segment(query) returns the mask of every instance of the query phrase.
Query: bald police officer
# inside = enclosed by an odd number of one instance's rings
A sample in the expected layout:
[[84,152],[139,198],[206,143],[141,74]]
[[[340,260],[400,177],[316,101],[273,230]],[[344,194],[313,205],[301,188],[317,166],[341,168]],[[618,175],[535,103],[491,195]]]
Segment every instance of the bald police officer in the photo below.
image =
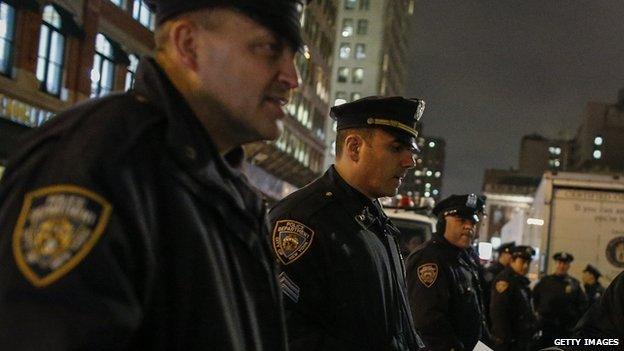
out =
[[482,303],[482,291],[479,282],[478,271],[469,251],[472,242],[476,234],[476,228],[484,213],[485,198],[472,194],[467,195],[453,195],[441,201],[434,207],[433,212],[438,218],[437,231],[433,238],[408,257],[407,264],[407,275],[410,303],[416,327],[423,337],[426,345],[434,350],[472,350],[479,340],[486,334],[485,318]]
[[241,163],[241,143],[279,137],[283,104],[298,80],[293,61],[295,52],[302,45],[299,30],[300,3],[290,0],[259,1],[251,0],[156,0],[156,57],[141,59],[134,91],[90,101],[60,114],[36,132],[9,163],[0,191],[0,344],[3,350],[279,350],[287,349],[280,292],[274,260],[266,240],[268,229],[263,203],[234,166]]
[[541,347],[546,347],[553,346],[554,339],[561,338],[569,338],[575,325],[586,310],[586,299],[585,295],[581,289],[579,281],[568,274],[571,262],[575,259],[572,254],[565,252],[558,252],[553,255],[553,259],[556,261],[555,272],[542,278],[533,289],[534,305],[539,317],[543,333],[540,343]]
[[423,345],[414,329],[408,305],[403,266],[397,242],[398,230],[383,212],[377,198],[395,195],[408,169],[414,166],[415,140],[417,134],[415,126],[423,111],[423,100],[398,97],[368,97],[331,108],[331,115],[337,122],[336,161],[322,177],[282,200],[271,210],[270,217],[273,223],[272,244],[282,270],[280,277],[285,300],[289,345],[292,350],[416,350]]
[[510,251],[511,260],[509,266],[496,276],[492,284],[490,313],[492,325],[491,329],[496,351],[529,351],[533,337],[537,330],[537,321],[532,306],[531,293],[529,285],[530,281],[526,277],[530,264],[535,252],[530,246],[521,245],[512,247]]

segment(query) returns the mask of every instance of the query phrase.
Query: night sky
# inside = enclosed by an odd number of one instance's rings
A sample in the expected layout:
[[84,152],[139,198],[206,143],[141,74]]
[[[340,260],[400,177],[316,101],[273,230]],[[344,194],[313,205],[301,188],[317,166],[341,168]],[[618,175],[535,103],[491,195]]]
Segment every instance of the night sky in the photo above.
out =
[[587,101],[616,102],[619,89],[624,88],[624,0],[594,0],[590,1],[564,0],[416,0],[408,58],[410,64],[406,92],[407,96],[424,98],[427,104],[423,118],[424,134],[446,139],[446,169],[442,194],[480,192],[485,168],[517,168],[521,136],[536,132],[547,137],[574,137]]

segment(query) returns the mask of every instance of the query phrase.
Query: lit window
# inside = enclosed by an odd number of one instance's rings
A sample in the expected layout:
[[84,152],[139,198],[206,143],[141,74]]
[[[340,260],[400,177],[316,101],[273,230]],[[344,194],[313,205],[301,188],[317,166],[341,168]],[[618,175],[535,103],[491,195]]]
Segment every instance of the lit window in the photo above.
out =
[[47,92],[54,95],[60,95],[62,79],[62,75],[65,37],[61,33],[62,21],[60,15],[52,5],[48,5],[44,7],[42,19],[43,19],[40,31],[36,77],[41,83],[42,89]]
[[358,43],[360,44],[356,44],[355,49],[355,58],[358,59],[364,59],[366,58],[366,54],[365,49],[366,51],[365,44]]
[[362,10],[369,10],[370,0],[360,0],[360,4],[359,9]]
[[131,53],[128,57],[129,61],[130,61],[127,67],[126,77],[125,82],[125,90],[127,91],[133,88],[134,86],[136,70],[138,65],[139,60],[137,56],[132,54]]
[[15,11],[13,7],[3,2],[0,2],[0,74],[8,74],[10,69],[13,50],[13,41],[15,22]]
[[338,76],[337,78],[338,82],[344,83],[348,81],[349,73],[349,68],[347,67],[340,67],[338,70]]
[[602,155],[601,151],[599,150],[594,150],[593,154],[593,158],[596,159],[600,159]]
[[602,145],[604,140],[603,139],[601,136],[596,136],[594,140],[594,144],[598,146]]
[[124,7],[123,0],[110,0],[111,2],[119,7],[123,8]]
[[134,0],[132,16],[136,20],[140,23],[145,27],[153,31],[155,26],[155,18],[154,14],[150,11],[148,6],[144,0]]
[[551,146],[548,148],[550,154],[555,154],[555,150],[554,152],[555,148]]
[[342,32],[341,32],[343,37],[351,37],[353,34],[353,29],[354,31],[353,24],[353,19],[343,19]]
[[334,106],[337,106],[343,104],[347,102],[347,93],[338,91],[336,94],[335,100],[334,102]]
[[96,36],[96,44],[95,46],[96,52],[94,56],[94,63],[91,72],[91,97],[97,97],[106,95],[113,89],[114,75],[113,50],[111,42],[102,34],[98,33]]
[[350,57],[351,49],[350,44],[348,43],[341,43],[339,51],[339,55],[341,59],[347,59]]
[[332,129],[335,133],[337,130],[337,122],[335,121],[333,121],[332,125]]
[[336,141],[333,141],[331,147],[330,152],[331,156],[335,156],[336,154]]
[[431,193],[430,195],[430,192],[426,191],[424,194],[425,197],[430,197]]
[[363,82],[364,74],[364,69],[362,68],[355,68],[353,71],[352,83],[360,84]]
[[420,170],[416,170],[414,173],[414,175],[418,177],[423,175],[421,174],[424,173]]
[[429,170],[426,172],[426,174],[428,177],[432,176],[433,172]]
[[436,171],[434,175],[437,179],[438,178],[441,176],[441,172],[440,171]]
[[561,153],[561,148],[559,147],[555,147],[555,151],[554,149],[556,155],[560,155]]
[[352,94],[351,92],[351,101],[353,101],[361,99],[361,93],[357,92],[353,92]]
[[357,34],[360,35],[366,35],[368,30],[368,20],[364,19],[360,19],[357,23]]
[[440,192],[436,189],[433,189],[432,194],[434,195],[438,195],[439,193]]
[[425,188],[429,189],[430,187],[431,189],[431,183],[426,183],[425,186]]
[[561,164],[559,159],[555,159],[554,161],[554,165],[555,167],[559,167]]
[[429,148],[430,147],[431,148],[435,147],[435,142],[431,141],[428,143]]
[[344,8],[348,10],[352,10],[356,8],[357,6],[358,0],[345,0],[344,3]]

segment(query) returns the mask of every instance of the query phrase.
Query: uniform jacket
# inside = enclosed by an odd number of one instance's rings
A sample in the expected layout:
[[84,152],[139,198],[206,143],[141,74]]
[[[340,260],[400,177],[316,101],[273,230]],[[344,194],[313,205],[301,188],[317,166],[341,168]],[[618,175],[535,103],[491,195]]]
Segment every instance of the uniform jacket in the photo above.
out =
[[600,282],[596,282],[595,284],[591,285],[584,284],[584,286],[585,294],[588,300],[588,307],[590,307],[601,299],[605,291],[605,289]]
[[268,350],[286,350],[285,331],[275,264],[268,246],[266,214],[261,201],[239,172],[231,168],[218,153],[204,129],[183,99],[154,61],[149,59],[141,61],[135,91],[89,101],[60,114],[32,135],[19,154],[9,162],[0,190],[0,344],[6,350]]
[[413,328],[407,300],[403,266],[395,237],[397,230],[383,213],[377,201],[372,201],[346,183],[332,166],[322,177],[279,202],[269,213],[274,228],[272,236],[273,246],[281,265],[282,272],[280,276],[284,295],[290,350],[417,350],[417,336]]
[[485,327],[478,273],[474,263],[466,250],[455,247],[440,235],[435,235],[433,239],[427,242],[408,257],[406,269],[410,302],[416,328],[421,334],[426,345],[434,350],[472,350],[474,346],[483,336]]
[[[611,283],[607,288],[602,298],[591,307],[578,323],[575,338],[610,339],[618,338],[620,348],[624,340],[624,272],[621,272]],[[607,349],[607,347],[602,348]]]
[[581,288],[578,280],[566,274],[563,276],[553,274],[544,277],[537,283],[533,290],[534,304],[535,308],[545,327],[549,328],[551,327],[566,332],[570,332],[584,312],[586,308],[586,298]]
[[525,277],[516,273],[510,266],[497,275],[493,282],[491,292],[491,297],[490,314],[492,325],[491,331],[496,342],[499,350],[526,350],[536,330],[536,319],[533,310],[531,300],[531,292],[529,286],[530,281]]
[[498,261],[494,261],[488,266],[484,270],[484,277],[482,286],[484,294],[483,295],[483,304],[488,325],[491,329],[491,322],[489,308],[490,310],[490,300],[491,296],[490,292],[492,288],[492,284],[497,275],[503,271],[506,267]]

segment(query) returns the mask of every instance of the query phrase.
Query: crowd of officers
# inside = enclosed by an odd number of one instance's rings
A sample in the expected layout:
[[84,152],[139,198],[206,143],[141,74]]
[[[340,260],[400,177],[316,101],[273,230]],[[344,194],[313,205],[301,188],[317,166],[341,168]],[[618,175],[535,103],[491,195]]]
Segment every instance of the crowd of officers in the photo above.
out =
[[[289,93],[300,84],[293,58],[304,48],[301,31],[302,0],[188,0],[153,0],[157,21],[154,57],[141,58],[134,90],[90,101],[71,108],[32,133],[9,162],[0,186],[0,345],[7,350],[231,350],[242,351],[317,350],[471,350],[480,342],[501,350],[528,350],[541,329],[543,346],[551,346],[553,339],[569,336],[587,301],[578,281],[566,274],[573,255],[556,253],[557,270],[530,290],[526,275],[533,253],[531,247],[502,245],[499,261],[484,271],[472,245],[486,200],[474,194],[452,196],[436,204],[437,234],[407,257],[402,257],[397,238],[401,233],[384,213],[378,198],[395,195],[409,169],[416,164],[418,126],[425,104],[421,99],[397,97],[369,97],[331,108],[330,116],[337,122],[336,160],[323,176],[280,201],[270,210],[245,175],[243,143],[279,138]],[[600,272],[588,265],[585,290],[596,307],[584,319],[586,335],[621,335],[621,279],[606,291],[595,285]]]

